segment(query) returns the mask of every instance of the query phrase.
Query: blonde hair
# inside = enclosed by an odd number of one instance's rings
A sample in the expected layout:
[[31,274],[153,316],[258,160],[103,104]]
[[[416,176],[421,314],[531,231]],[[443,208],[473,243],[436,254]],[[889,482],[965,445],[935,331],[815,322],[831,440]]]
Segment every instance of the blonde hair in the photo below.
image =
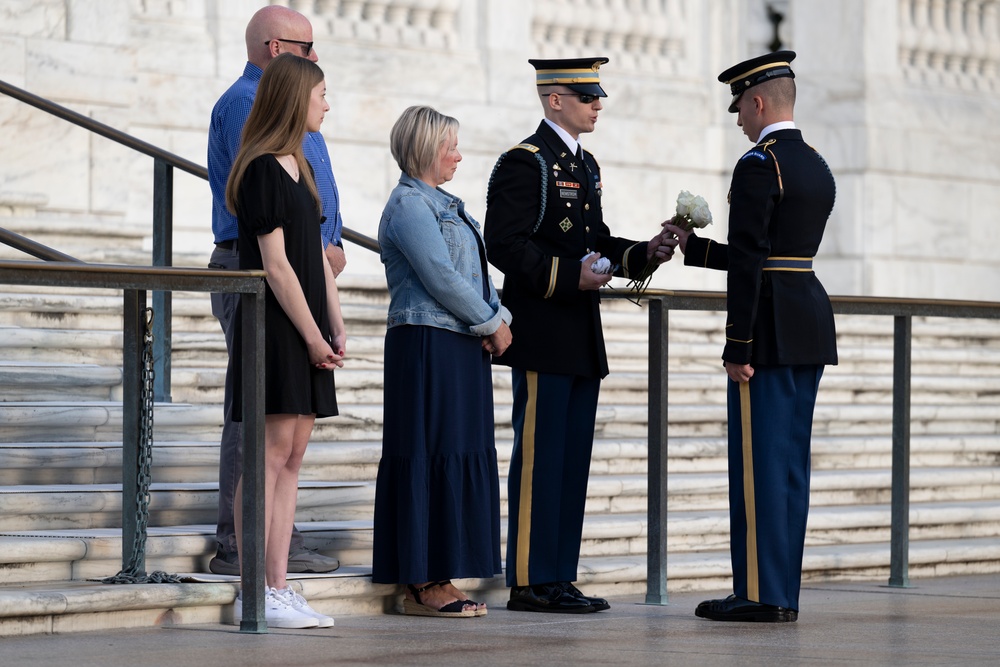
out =
[[460,124],[455,118],[442,114],[429,106],[411,106],[404,111],[394,124],[390,133],[390,147],[391,153],[400,169],[412,178],[418,178],[430,169],[436,160],[441,147],[448,138],[457,134]]
[[312,89],[325,79],[321,68],[313,62],[286,52],[276,57],[266,66],[257,90],[255,100],[243,129],[240,148],[232,166],[226,188],[226,204],[230,212],[238,216],[237,206],[240,187],[248,165],[260,155],[294,155],[300,174],[316,203],[317,209],[322,213],[322,206],[311,170],[304,156],[302,145],[305,136]]

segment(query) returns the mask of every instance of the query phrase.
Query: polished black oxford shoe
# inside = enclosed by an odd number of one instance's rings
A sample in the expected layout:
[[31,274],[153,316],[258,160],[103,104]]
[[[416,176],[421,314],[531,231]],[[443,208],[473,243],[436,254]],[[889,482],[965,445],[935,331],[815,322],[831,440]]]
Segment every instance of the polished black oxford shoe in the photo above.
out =
[[700,603],[695,610],[695,616],[720,621],[785,623],[797,621],[797,611],[782,607],[754,602],[731,595],[722,600],[708,600]]
[[558,584],[565,592],[577,598],[586,602],[593,607],[594,611],[601,611],[609,609],[610,605],[606,599],[597,597],[591,597],[584,594],[570,582],[558,582]]
[[557,583],[536,585],[511,588],[510,598],[507,604],[507,609],[514,611],[527,611],[557,613],[589,613],[594,611],[594,607],[590,603],[567,592]]

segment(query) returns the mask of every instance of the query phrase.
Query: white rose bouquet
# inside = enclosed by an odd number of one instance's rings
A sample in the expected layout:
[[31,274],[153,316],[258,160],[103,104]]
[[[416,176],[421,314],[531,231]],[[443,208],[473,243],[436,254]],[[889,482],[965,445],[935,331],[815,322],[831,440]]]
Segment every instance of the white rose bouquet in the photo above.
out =
[[684,189],[678,194],[676,206],[676,215],[671,219],[671,223],[689,231],[695,228],[703,228],[712,223],[712,214],[706,201],[700,196],[693,195]]
[[[677,197],[676,208],[676,214],[670,219],[670,223],[690,231],[695,228],[703,228],[712,223],[712,215],[708,205],[703,197],[694,195],[686,190],[682,190]],[[642,272],[629,282],[630,291],[635,292],[637,297],[645,291],[651,279],[653,273],[660,261],[654,257],[644,268]]]

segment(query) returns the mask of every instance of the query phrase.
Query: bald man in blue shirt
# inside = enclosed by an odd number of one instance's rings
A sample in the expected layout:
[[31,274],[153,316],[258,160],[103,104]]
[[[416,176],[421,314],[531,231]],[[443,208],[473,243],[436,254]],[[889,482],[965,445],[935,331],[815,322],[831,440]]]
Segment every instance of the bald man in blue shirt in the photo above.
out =
[[[239,149],[243,127],[252,107],[260,79],[267,64],[280,53],[289,52],[315,62],[319,59],[313,47],[312,27],[307,18],[298,12],[279,5],[269,5],[256,12],[246,27],[247,62],[242,76],[220,97],[212,111],[208,143],[208,172],[213,201],[212,223],[215,245],[209,264],[210,268],[239,269],[239,256],[237,219],[226,208],[225,190],[232,164]],[[233,508],[235,489],[242,470],[242,424],[231,420],[232,380],[227,372],[225,388],[223,432],[220,447],[219,505],[217,530],[218,554],[209,562],[209,569],[216,574],[239,575]],[[336,277],[341,273],[346,263],[341,238],[342,223],[338,193],[325,140],[320,132],[306,134],[303,143],[304,155],[313,168],[317,189],[323,205],[323,219],[321,230],[326,255]],[[295,529],[292,536],[288,565],[289,572],[331,572],[339,567],[339,560],[305,548],[301,534]],[[229,352],[233,342],[233,316],[240,296],[230,293],[213,293],[211,297],[213,313],[221,324]]]

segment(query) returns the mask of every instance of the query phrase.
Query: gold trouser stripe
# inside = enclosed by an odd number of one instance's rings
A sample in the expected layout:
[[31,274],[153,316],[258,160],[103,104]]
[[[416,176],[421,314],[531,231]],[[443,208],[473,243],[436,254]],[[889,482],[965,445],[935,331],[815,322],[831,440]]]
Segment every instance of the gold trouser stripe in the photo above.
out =
[[759,602],[759,586],[757,552],[755,500],[753,465],[750,390],[748,382],[741,382],[739,386],[742,440],[744,501],[745,505],[747,530],[746,541],[747,575],[747,594],[750,601]]
[[550,298],[553,294],[556,287],[558,274],[559,258],[554,256],[551,261],[549,287],[543,298]]
[[518,586],[529,586],[529,560],[531,531],[532,485],[535,448],[535,439],[538,373],[533,371],[526,371],[527,393],[524,421],[521,437],[522,453],[518,515],[516,566],[515,574]]

